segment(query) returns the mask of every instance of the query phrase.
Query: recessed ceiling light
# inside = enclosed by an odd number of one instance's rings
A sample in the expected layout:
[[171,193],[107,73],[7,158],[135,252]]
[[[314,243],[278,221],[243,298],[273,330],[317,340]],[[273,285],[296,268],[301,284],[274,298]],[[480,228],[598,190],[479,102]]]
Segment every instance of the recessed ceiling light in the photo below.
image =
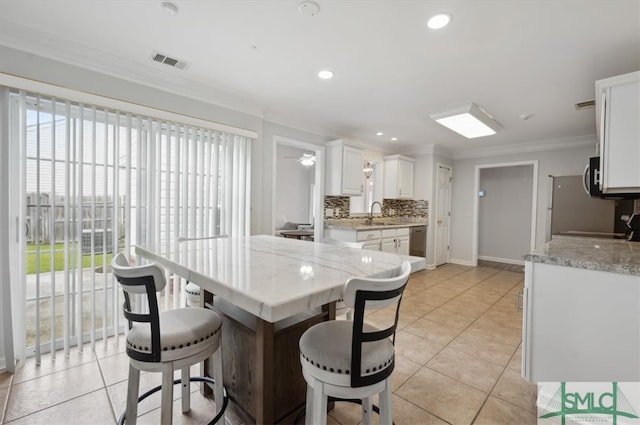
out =
[[326,70],[326,69],[318,72],[318,77],[325,80],[333,78],[334,74],[334,72],[330,70]]
[[427,25],[429,29],[436,30],[441,29],[445,27],[450,23],[452,19],[452,15],[447,13],[438,14],[433,16],[428,20]]
[[397,141],[398,140],[397,137],[393,137],[389,140],[393,141]]
[[165,1],[161,3],[161,7],[166,14],[170,16],[176,16],[178,12],[178,7],[173,3]]
[[382,136],[383,134],[383,132],[378,132],[377,131],[376,136]]

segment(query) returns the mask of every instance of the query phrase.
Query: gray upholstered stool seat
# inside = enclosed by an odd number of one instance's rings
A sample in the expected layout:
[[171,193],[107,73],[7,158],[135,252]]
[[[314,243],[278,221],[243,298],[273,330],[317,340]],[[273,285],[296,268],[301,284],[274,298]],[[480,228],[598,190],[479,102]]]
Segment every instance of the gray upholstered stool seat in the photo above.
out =
[[[340,320],[323,322],[314,326],[304,333],[299,342],[301,357],[306,362],[318,370],[313,373],[322,376],[322,381],[333,384],[349,386],[351,381],[351,349],[353,330],[353,325],[351,321]],[[394,347],[391,339],[388,338],[363,345],[361,375],[366,376],[378,372],[393,363],[394,355]],[[379,329],[365,323],[364,328],[365,332],[373,332]]]
[[[190,357],[208,349],[212,346],[218,347],[220,343],[222,321],[219,315],[210,310],[195,308],[164,311],[159,313],[160,325],[161,332],[160,337],[161,362],[168,361]],[[127,349],[151,354],[151,330],[149,326],[134,325],[127,336]]]

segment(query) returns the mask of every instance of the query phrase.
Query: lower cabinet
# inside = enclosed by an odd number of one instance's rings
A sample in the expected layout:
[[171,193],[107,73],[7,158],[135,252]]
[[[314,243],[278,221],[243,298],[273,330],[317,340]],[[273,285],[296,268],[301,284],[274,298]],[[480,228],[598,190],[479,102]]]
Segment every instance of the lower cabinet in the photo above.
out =
[[327,229],[325,232],[327,237],[339,240],[355,242],[363,242],[363,249],[375,250],[379,251],[390,252],[405,255],[409,255],[409,227],[402,228],[363,230]]
[[381,249],[380,239],[381,239],[381,230],[361,230],[351,233],[355,233],[355,238],[357,242],[363,242],[363,249],[375,250],[380,251]]
[[526,261],[525,266],[522,357],[522,377],[531,382],[585,382],[640,381],[640,276]]
[[405,255],[409,255],[409,228],[399,228],[397,229],[385,229],[381,231],[381,250],[385,252],[390,252]]

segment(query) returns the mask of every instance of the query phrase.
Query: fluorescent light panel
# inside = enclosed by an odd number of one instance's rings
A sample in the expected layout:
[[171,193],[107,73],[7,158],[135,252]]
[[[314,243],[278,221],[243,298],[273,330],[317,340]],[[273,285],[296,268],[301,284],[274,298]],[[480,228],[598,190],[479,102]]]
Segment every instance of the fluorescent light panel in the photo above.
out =
[[472,103],[463,107],[440,113],[431,114],[430,117],[442,125],[470,139],[480,137],[492,135],[503,127],[483,110],[476,105]]

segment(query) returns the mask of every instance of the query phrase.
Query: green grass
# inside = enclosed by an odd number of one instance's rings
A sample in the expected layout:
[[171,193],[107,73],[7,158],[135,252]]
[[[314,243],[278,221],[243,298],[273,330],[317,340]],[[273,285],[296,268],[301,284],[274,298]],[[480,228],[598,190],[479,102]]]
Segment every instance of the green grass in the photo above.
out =
[[[39,268],[40,272],[50,272],[51,268],[51,244],[40,244],[40,261]],[[35,274],[37,270],[36,258],[37,259],[36,245],[34,244],[27,245],[26,270],[26,274]],[[64,243],[54,244],[54,267],[55,271],[63,271],[65,266],[64,261]],[[77,260],[77,253],[75,249],[75,244],[70,244],[69,268],[75,267]],[[82,255],[82,260],[83,268],[87,268],[91,266],[91,254]],[[100,253],[95,255],[95,267],[103,266],[104,255]],[[107,264],[110,264],[113,254],[110,253],[106,255]]]

